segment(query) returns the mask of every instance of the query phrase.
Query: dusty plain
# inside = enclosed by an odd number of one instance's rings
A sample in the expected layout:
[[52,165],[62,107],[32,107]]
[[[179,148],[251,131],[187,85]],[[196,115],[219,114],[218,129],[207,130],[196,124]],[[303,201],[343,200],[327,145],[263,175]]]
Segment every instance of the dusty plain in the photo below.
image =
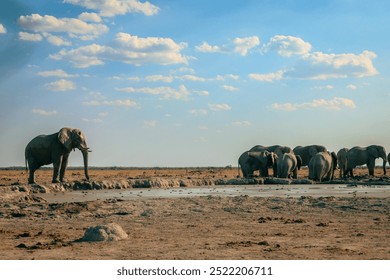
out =
[[[1,169],[0,174],[0,259],[147,259],[288,259],[390,259],[390,196],[372,197],[351,193],[345,196],[255,197],[243,195],[228,197],[214,195],[178,198],[100,199],[92,201],[52,203],[39,196],[46,191],[59,196],[75,191],[71,184],[51,184],[52,171],[48,169],[37,170],[37,186],[26,185],[27,175],[23,169]],[[108,169],[90,169],[91,182],[122,182],[130,180],[144,181],[162,179],[168,182],[188,182],[178,187],[191,188],[190,182],[206,183],[237,178],[237,168],[112,168]],[[113,222],[121,226],[128,233],[128,238],[120,241],[92,242],[78,242],[88,227],[107,224]],[[68,182],[83,182],[83,170],[68,170],[66,176]],[[390,178],[383,175],[378,167],[375,171],[375,183],[390,184]],[[367,177],[367,169],[360,169],[355,172],[369,186],[371,178]],[[299,172],[299,178],[307,178],[307,168]],[[76,191],[87,193],[92,190],[82,189]],[[267,186],[258,184],[259,190]],[[349,182],[352,187],[356,184]]]

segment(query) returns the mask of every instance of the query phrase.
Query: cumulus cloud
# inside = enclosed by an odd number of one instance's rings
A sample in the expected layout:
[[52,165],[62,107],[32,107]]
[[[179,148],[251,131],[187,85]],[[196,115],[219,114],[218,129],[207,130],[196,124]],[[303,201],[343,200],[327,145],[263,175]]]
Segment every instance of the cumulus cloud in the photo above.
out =
[[150,16],[157,14],[159,12],[159,8],[147,1],[145,2],[141,2],[137,0],[76,0],[64,0],[65,3],[69,3],[74,5],[78,5],[86,8],[99,11],[101,16],[110,17],[117,15],[123,15],[129,13],[141,13],[145,15]]
[[231,124],[238,126],[243,126],[247,127],[252,125],[250,121],[235,121]]
[[358,87],[356,85],[350,84],[345,87],[351,90],[356,90]]
[[200,45],[195,47],[197,51],[205,53],[237,53],[241,55],[242,56],[246,56],[250,50],[256,47],[260,44],[260,40],[259,37],[255,36],[250,36],[252,37],[246,37],[240,38],[238,37],[228,44],[222,46],[212,45],[206,42],[204,42]]
[[183,80],[198,82],[206,82],[208,79],[194,75],[187,74],[187,75],[180,76],[179,78]]
[[153,88],[149,87],[136,88],[132,87],[122,88],[117,88],[116,90],[123,92],[134,93],[140,93],[150,95],[158,95],[162,96],[161,99],[169,99],[184,100],[188,100],[190,93],[187,88],[183,85],[180,85],[178,89],[177,89],[170,87],[157,87]]
[[101,17],[98,14],[94,13],[83,12],[83,13],[78,16],[79,19],[86,22],[97,22],[97,23],[102,21]]
[[284,74],[285,77],[294,78],[320,80],[325,80],[331,78],[338,78],[359,77],[357,78],[376,75],[379,73],[374,66],[372,60],[376,58],[376,54],[370,51],[365,50],[360,54],[347,53],[343,54],[328,54],[320,52],[316,52],[305,55],[297,63],[293,69],[287,70]]
[[103,24],[96,24],[88,23],[82,20],[74,18],[57,18],[53,16],[47,15],[42,16],[38,14],[32,14],[25,16],[20,16],[18,22],[21,27],[27,30],[32,31],[36,33],[67,33],[71,37],[77,37],[83,40],[90,40],[95,38],[108,31],[108,27]]
[[243,56],[245,56],[247,55],[249,50],[259,45],[260,43],[260,39],[256,36],[252,36],[250,37],[240,38],[236,38],[233,40],[234,46],[235,44],[234,51],[234,52],[238,53]]
[[233,92],[238,91],[239,91],[239,88],[229,85],[224,85],[222,86],[224,90]]
[[34,109],[31,111],[35,114],[37,114],[43,116],[52,116],[57,114],[57,111],[54,110],[50,111],[45,110],[41,109]]
[[132,107],[136,106],[136,102],[130,99],[126,99],[122,100],[97,100],[87,101],[83,102],[84,105],[91,106],[106,106],[125,107]]
[[272,104],[271,108],[277,110],[290,111],[295,111],[301,109],[314,109],[323,108],[336,111],[340,110],[344,108],[352,109],[356,108],[356,106],[353,100],[340,97],[335,97],[332,99],[327,100],[323,99],[313,100],[313,101],[305,103],[286,103],[280,104],[276,103]]
[[248,75],[251,79],[264,82],[272,82],[277,80],[281,80],[283,77],[283,75],[284,71],[278,71],[274,72],[265,74],[256,73],[252,73]]
[[54,82],[49,83],[45,84],[45,87],[49,89],[51,91],[70,91],[75,89],[76,88],[75,84],[71,81],[65,79],[61,79]]
[[208,111],[205,109],[190,109],[192,110],[187,111],[191,114],[195,116],[203,116],[208,115]]
[[169,83],[173,82],[173,79],[175,79],[171,76],[155,75],[150,75],[145,77],[145,80],[149,82],[162,82]]
[[197,51],[205,53],[216,53],[221,52],[221,48],[220,47],[215,45],[213,46],[207,43],[208,42],[204,42],[200,45],[195,47]]
[[147,120],[145,121],[144,122],[144,126],[151,128],[156,127],[157,123],[157,120]]
[[19,32],[18,35],[19,35],[19,39],[25,41],[29,41],[36,42],[41,41],[43,40],[43,36],[39,34],[33,33],[23,32]]
[[2,25],[4,24],[0,24],[0,34],[6,34],[7,32],[6,28]]
[[304,55],[310,52],[312,45],[298,37],[281,35],[276,35],[270,39],[269,43],[265,45],[264,50],[267,51],[276,51],[279,55],[288,57],[294,55]]
[[229,105],[225,103],[221,104],[208,104],[209,109],[212,111],[227,111],[232,109],[233,108]]
[[46,77],[52,77],[67,78],[76,77],[79,75],[74,75],[66,73],[64,70],[60,69],[57,69],[55,70],[42,71],[37,73],[39,76]]
[[76,68],[85,68],[97,65],[102,65],[107,60],[124,62],[128,64],[139,65],[154,63],[163,65],[184,63],[187,64],[188,62],[187,58],[180,53],[187,45],[184,43],[175,43],[171,38],[151,37],[142,38],[123,32],[117,34],[116,38],[111,45],[105,45],[93,44],[70,50],[62,50],[56,54],[51,55],[50,57],[55,60],[69,60]]

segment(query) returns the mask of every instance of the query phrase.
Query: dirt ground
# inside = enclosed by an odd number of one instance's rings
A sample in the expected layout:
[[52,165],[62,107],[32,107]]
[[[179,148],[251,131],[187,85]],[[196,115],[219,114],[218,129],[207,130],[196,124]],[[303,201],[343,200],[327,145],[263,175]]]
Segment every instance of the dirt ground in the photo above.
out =
[[[390,259],[390,197],[379,198],[354,196],[344,197],[318,197],[302,196],[298,198],[264,197],[251,197],[243,195],[233,197],[207,196],[188,198],[160,198],[132,200],[110,199],[85,202],[57,203],[50,203],[39,197],[26,183],[28,174],[23,170],[0,170],[0,259],[206,259],[386,259]],[[204,179],[233,178],[237,177],[237,168],[195,168],[113,169],[103,170],[90,169],[90,176],[92,181],[107,180],[165,178]],[[81,238],[88,227],[107,224],[112,222],[118,224],[127,232],[128,238],[120,241],[94,242],[76,242]],[[39,184],[51,186],[51,170],[38,170],[36,180]],[[68,170],[66,176],[68,181],[83,180],[83,170]],[[299,177],[307,177],[307,170],[300,170]],[[357,174],[367,174],[367,169],[360,169]],[[382,171],[378,168],[375,175],[380,177]],[[258,185],[259,189],[265,185]]]

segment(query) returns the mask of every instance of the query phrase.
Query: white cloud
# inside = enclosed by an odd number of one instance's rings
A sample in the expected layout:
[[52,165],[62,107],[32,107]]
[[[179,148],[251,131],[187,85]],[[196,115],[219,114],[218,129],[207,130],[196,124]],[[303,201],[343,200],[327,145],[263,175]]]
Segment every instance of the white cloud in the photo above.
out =
[[35,114],[37,114],[43,116],[52,116],[57,114],[57,111],[53,110],[54,111],[48,111],[41,109],[34,109],[31,111]]
[[234,51],[235,52],[236,52],[243,56],[245,56],[247,55],[249,50],[259,45],[260,44],[260,40],[257,36],[253,36],[251,37],[240,38],[236,38],[233,40],[234,46],[235,44]]
[[86,118],[82,118],[82,121],[89,123],[102,123],[103,121],[103,120],[98,118],[90,119]]
[[205,109],[190,109],[192,110],[187,111],[191,114],[195,116],[203,116],[208,115],[208,111]]
[[156,127],[157,123],[157,121],[155,120],[146,120],[145,122],[144,120],[144,125],[147,127],[151,128]]
[[56,36],[51,35],[47,36],[47,41],[51,44],[57,46],[71,46],[72,44],[71,42],[66,40],[63,38],[59,36]]
[[237,80],[239,79],[239,75],[231,74],[227,74],[223,75],[217,75],[216,80],[219,81],[224,81],[228,79]]
[[241,38],[237,37],[238,38],[233,39],[233,41],[226,45],[221,46],[213,45],[208,44],[210,43],[204,42],[200,45],[195,47],[195,48],[198,52],[209,53],[238,53],[242,56],[246,56],[250,50],[256,47],[260,44],[260,40],[258,36],[253,36],[249,37],[245,37]]
[[212,111],[227,111],[232,109],[233,108],[229,105],[225,103],[221,104],[208,104],[209,109]]
[[155,75],[150,75],[145,77],[145,80],[149,82],[162,82],[169,83],[173,82],[173,79],[175,79],[171,76]]
[[287,70],[284,74],[285,77],[305,79],[322,80],[333,78],[363,77],[377,75],[378,73],[373,64],[373,59],[376,58],[376,54],[367,50],[359,54],[348,53],[342,54],[329,54],[318,52],[311,53],[304,56],[299,60],[293,69]]
[[311,48],[311,44],[305,41],[298,37],[281,35],[276,35],[270,39],[269,43],[265,45],[264,50],[267,51],[276,51],[279,55],[288,57],[294,55],[304,55],[310,52]]
[[43,40],[43,36],[39,34],[33,33],[23,32],[19,32],[18,35],[19,35],[19,39],[25,41],[31,41],[36,42],[41,41]]
[[351,90],[356,90],[358,87],[356,85],[350,84],[345,87]]
[[117,15],[123,15],[129,13],[141,13],[148,16],[154,15],[159,12],[159,8],[147,1],[145,2],[141,2],[137,0],[76,0],[64,0],[65,3],[68,3],[81,6],[90,9],[94,10],[98,10],[101,16],[111,17]]
[[188,99],[190,93],[187,88],[183,85],[180,85],[178,89],[177,89],[170,87],[157,87],[153,88],[149,87],[136,88],[132,87],[122,88],[117,88],[116,90],[123,92],[134,93],[139,93],[151,95],[161,95],[163,100],[164,99],[189,100]]
[[290,111],[295,111],[301,109],[312,109],[323,108],[331,110],[336,110],[336,111],[340,110],[344,108],[354,109],[356,106],[353,100],[339,97],[335,97],[332,99],[327,100],[323,99],[313,100],[313,101],[305,103],[288,103],[280,104],[276,103],[272,104],[271,108],[277,110]]
[[45,77],[52,77],[67,78],[76,77],[79,75],[72,75],[65,72],[65,71],[61,69],[57,69],[55,70],[43,71],[36,73],[40,76]]
[[209,94],[209,92],[205,90],[201,91],[192,91],[195,93],[201,96],[208,96]]
[[207,43],[208,42],[204,42],[200,45],[195,47],[197,51],[205,53],[215,53],[222,52],[220,47],[215,45],[216,46],[213,46]]
[[78,18],[83,21],[86,22],[95,22],[97,23],[102,21],[101,17],[98,14],[94,13],[82,12],[84,13],[80,14]]
[[26,16],[20,16],[18,22],[21,27],[27,30],[33,31],[37,33],[61,33],[59,32],[67,33],[71,37],[78,36],[81,40],[93,39],[108,31],[108,26],[101,24],[91,24],[75,18],[57,18],[53,16],[47,15],[42,16],[38,14],[33,14]]
[[106,100],[97,100],[87,101],[83,102],[84,105],[91,106],[107,106],[126,107],[132,107],[136,106],[136,102],[130,99],[125,99],[123,100],[110,100],[112,101]]
[[234,91],[239,91],[239,88],[229,85],[223,85],[222,87],[227,91],[236,92]]
[[45,84],[45,88],[46,87],[51,91],[68,91],[73,90],[76,88],[75,84],[71,81],[63,79],[61,79],[54,82],[49,83]]
[[320,90],[333,90],[334,88],[334,86],[330,85],[327,85],[323,86],[316,86],[311,89]]
[[183,80],[191,81],[200,82],[204,82],[208,80],[205,78],[193,75],[187,74],[188,75],[184,75],[180,77],[179,78]]
[[187,45],[183,43],[178,44],[169,38],[151,37],[142,38],[126,33],[117,33],[116,39],[114,41],[111,46],[93,44],[70,50],[62,50],[56,54],[49,56],[53,59],[58,60],[69,60],[76,68],[85,68],[97,65],[102,65],[107,60],[123,62],[128,64],[139,65],[154,63],[163,65],[184,63],[187,64],[188,62],[187,58],[180,53]]
[[246,126],[251,126],[251,122],[249,121],[235,121],[231,124],[238,126],[244,126],[248,127]]
[[7,32],[6,28],[2,25],[4,24],[0,24],[0,34],[6,34]]
[[252,73],[248,75],[251,79],[260,81],[265,82],[272,82],[276,80],[280,80],[284,77],[283,76],[284,71],[278,71],[274,72],[265,74],[253,73]]

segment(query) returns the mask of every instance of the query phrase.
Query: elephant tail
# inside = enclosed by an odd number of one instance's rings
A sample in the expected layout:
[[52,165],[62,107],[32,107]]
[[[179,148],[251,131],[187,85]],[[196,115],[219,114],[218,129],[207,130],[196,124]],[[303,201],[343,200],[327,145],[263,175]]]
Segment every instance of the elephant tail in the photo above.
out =
[[25,170],[27,173],[28,169],[27,155],[27,152],[25,152]]

